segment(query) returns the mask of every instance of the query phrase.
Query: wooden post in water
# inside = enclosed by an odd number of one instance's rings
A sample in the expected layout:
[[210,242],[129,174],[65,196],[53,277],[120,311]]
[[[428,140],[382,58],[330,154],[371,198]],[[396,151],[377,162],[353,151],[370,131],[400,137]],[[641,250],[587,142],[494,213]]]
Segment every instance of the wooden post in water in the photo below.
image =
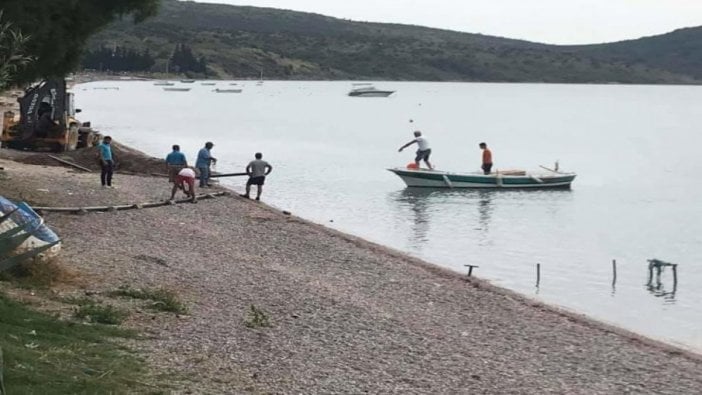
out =
[[536,266],[536,278],[537,276],[536,283],[536,284],[537,289],[540,285],[540,267],[541,267],[540,263],[537,263]]
[[676,291],[677,287],[677,264],[673,264],[672,266],[673,276],[673,286],[674,292]]
[[614,259],[612,260],[613,276],[613,280],[612,284],[613,288],[616,284],[617,278],[617,266],[616,259]]
[[480,266],[475,265],[471,265],[467,264],[463,266],[470,268],[467,274],[467,277],[471,277],[472,275],[473,268],[477,268]]

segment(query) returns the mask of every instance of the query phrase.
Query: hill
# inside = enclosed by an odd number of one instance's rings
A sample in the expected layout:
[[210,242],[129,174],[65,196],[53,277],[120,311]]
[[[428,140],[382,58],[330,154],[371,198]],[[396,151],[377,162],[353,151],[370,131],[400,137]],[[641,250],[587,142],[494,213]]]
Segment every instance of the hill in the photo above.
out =
[[[307,13],[274,9],[163,0],[159,14],[145,23],[135,24],[128,20],[122,20],[95,36],[90,45],[93,49],[118,46],[147,53],[155,59],[150,71],[164,71],[177,44],[186,44],[212,74],[218,77],[255,78],[262,69],[267,79],[366,79],[389,80],[538,82],[607,83],[699,83],[702,79],[701,71],[693,69],[702,55],[701,45],[688,45],[678,32],[637,41],[591,46],[555,46],[503,38],[406,25],[356,22]],[[699,37],[702,33],[696,30],[687,34]],[[659,56],[664,51],[670,56]]]

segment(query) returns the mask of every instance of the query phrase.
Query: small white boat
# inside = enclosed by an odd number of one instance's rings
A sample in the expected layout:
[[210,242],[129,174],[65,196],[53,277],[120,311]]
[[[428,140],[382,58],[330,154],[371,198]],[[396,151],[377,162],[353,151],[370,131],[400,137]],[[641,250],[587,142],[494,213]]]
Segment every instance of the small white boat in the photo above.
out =
[[387,97],[396,92],[394,91],[382,90],[375,88],[374,84],[368,83],[354,83],[352,90],[348,94],[348,96],[355,97]]
[[191,90],[191,88],[173,87],[164,87],[163,89],[164,91],[179,92],[187,92]]
[[399,176],[409,187],[450,188],[482,188],[505,189],[536,189],[569,188],[577,174],[559,172],[549,169],[548,172],[528,172],[521,170],[497,171],[488,175],[479,172],[471,173],[457,173],[424,169],[413,169],[393,168],[388,170]]
[[202,82],[201,85],[204,86],[215,86],[216,84],[216,82]]
[[244,90],[240,89],[218,89],[220,88],[213,90],[213,92],[220,93],[240,93]]
[[154,86],[174,86],[175,84],[175,83],[167,81],[159,81],[154,83]]

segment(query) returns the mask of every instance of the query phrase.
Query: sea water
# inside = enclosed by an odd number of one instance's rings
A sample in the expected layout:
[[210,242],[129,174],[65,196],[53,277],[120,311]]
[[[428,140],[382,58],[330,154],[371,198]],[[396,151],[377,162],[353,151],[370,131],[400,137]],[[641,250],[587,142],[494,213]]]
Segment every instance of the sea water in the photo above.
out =
[[[174,144],[180,144],[191,163],[206,141],[212,141],[219,172],[240,172],[259,150],[274,168],[265,186],[263,200],[302,217],[406,252],[439,265],[465,274],[465,264],[478,265],[474,275],[548,303],[555,304],[634,331],[698,351],[702,349],[702,166],[699,104],[702,100],[702,86],[645,86],[378,82],[378,88],[398,91],[389,98],[356,98],[347,96],[351,82],[241,82],[243,93],[214,93],[213,87],[189,83],[190,92],[167,92],[150,82],[108,81],[79,85],[74,88],[81,118],[121,142],[163,158]],[[476,172],[482,163],[478,143],[485,141],[493,152],[496,169],[539,169],[559,161],[561,169],[579,174],[571,190],[515,191],[409,189],[387,169],[413,161],[414,147],[398,154],[398,147],[412,139],[412,131],[420,129],[431,143],[433,164],[440,170]],[[679,264],[675,288],[670,267],[648,287],[648,259],[656,258]],[[244,178],[222,180],[227,185],[243,191]],[[536,284],[536,264],[541,266],[540,283]],[[616,284],[614,280],[612,260],[617,262]],[[226,89],[230,82],[217,83]],[[170,188],[163,187],[164,199]]]

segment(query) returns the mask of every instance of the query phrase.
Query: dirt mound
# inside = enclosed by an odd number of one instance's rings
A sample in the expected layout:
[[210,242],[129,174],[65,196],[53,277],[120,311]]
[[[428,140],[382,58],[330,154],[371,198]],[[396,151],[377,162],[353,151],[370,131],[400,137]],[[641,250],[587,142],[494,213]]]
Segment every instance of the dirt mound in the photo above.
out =
[[[49,155],[56,156],[62,159],[90,169],[94,171],[100,171],[99,151],[98,147],[92,147],[58,154],[54,153],[46,153],[3,150],[5,152],[2,156],[27,164],[50,166],[66,166],[51,158]],[[122,145],[113,141],[112,148],[116,171],[148,175],[166,173],[165,164],[165,160],[152,157],[140,151]]]

